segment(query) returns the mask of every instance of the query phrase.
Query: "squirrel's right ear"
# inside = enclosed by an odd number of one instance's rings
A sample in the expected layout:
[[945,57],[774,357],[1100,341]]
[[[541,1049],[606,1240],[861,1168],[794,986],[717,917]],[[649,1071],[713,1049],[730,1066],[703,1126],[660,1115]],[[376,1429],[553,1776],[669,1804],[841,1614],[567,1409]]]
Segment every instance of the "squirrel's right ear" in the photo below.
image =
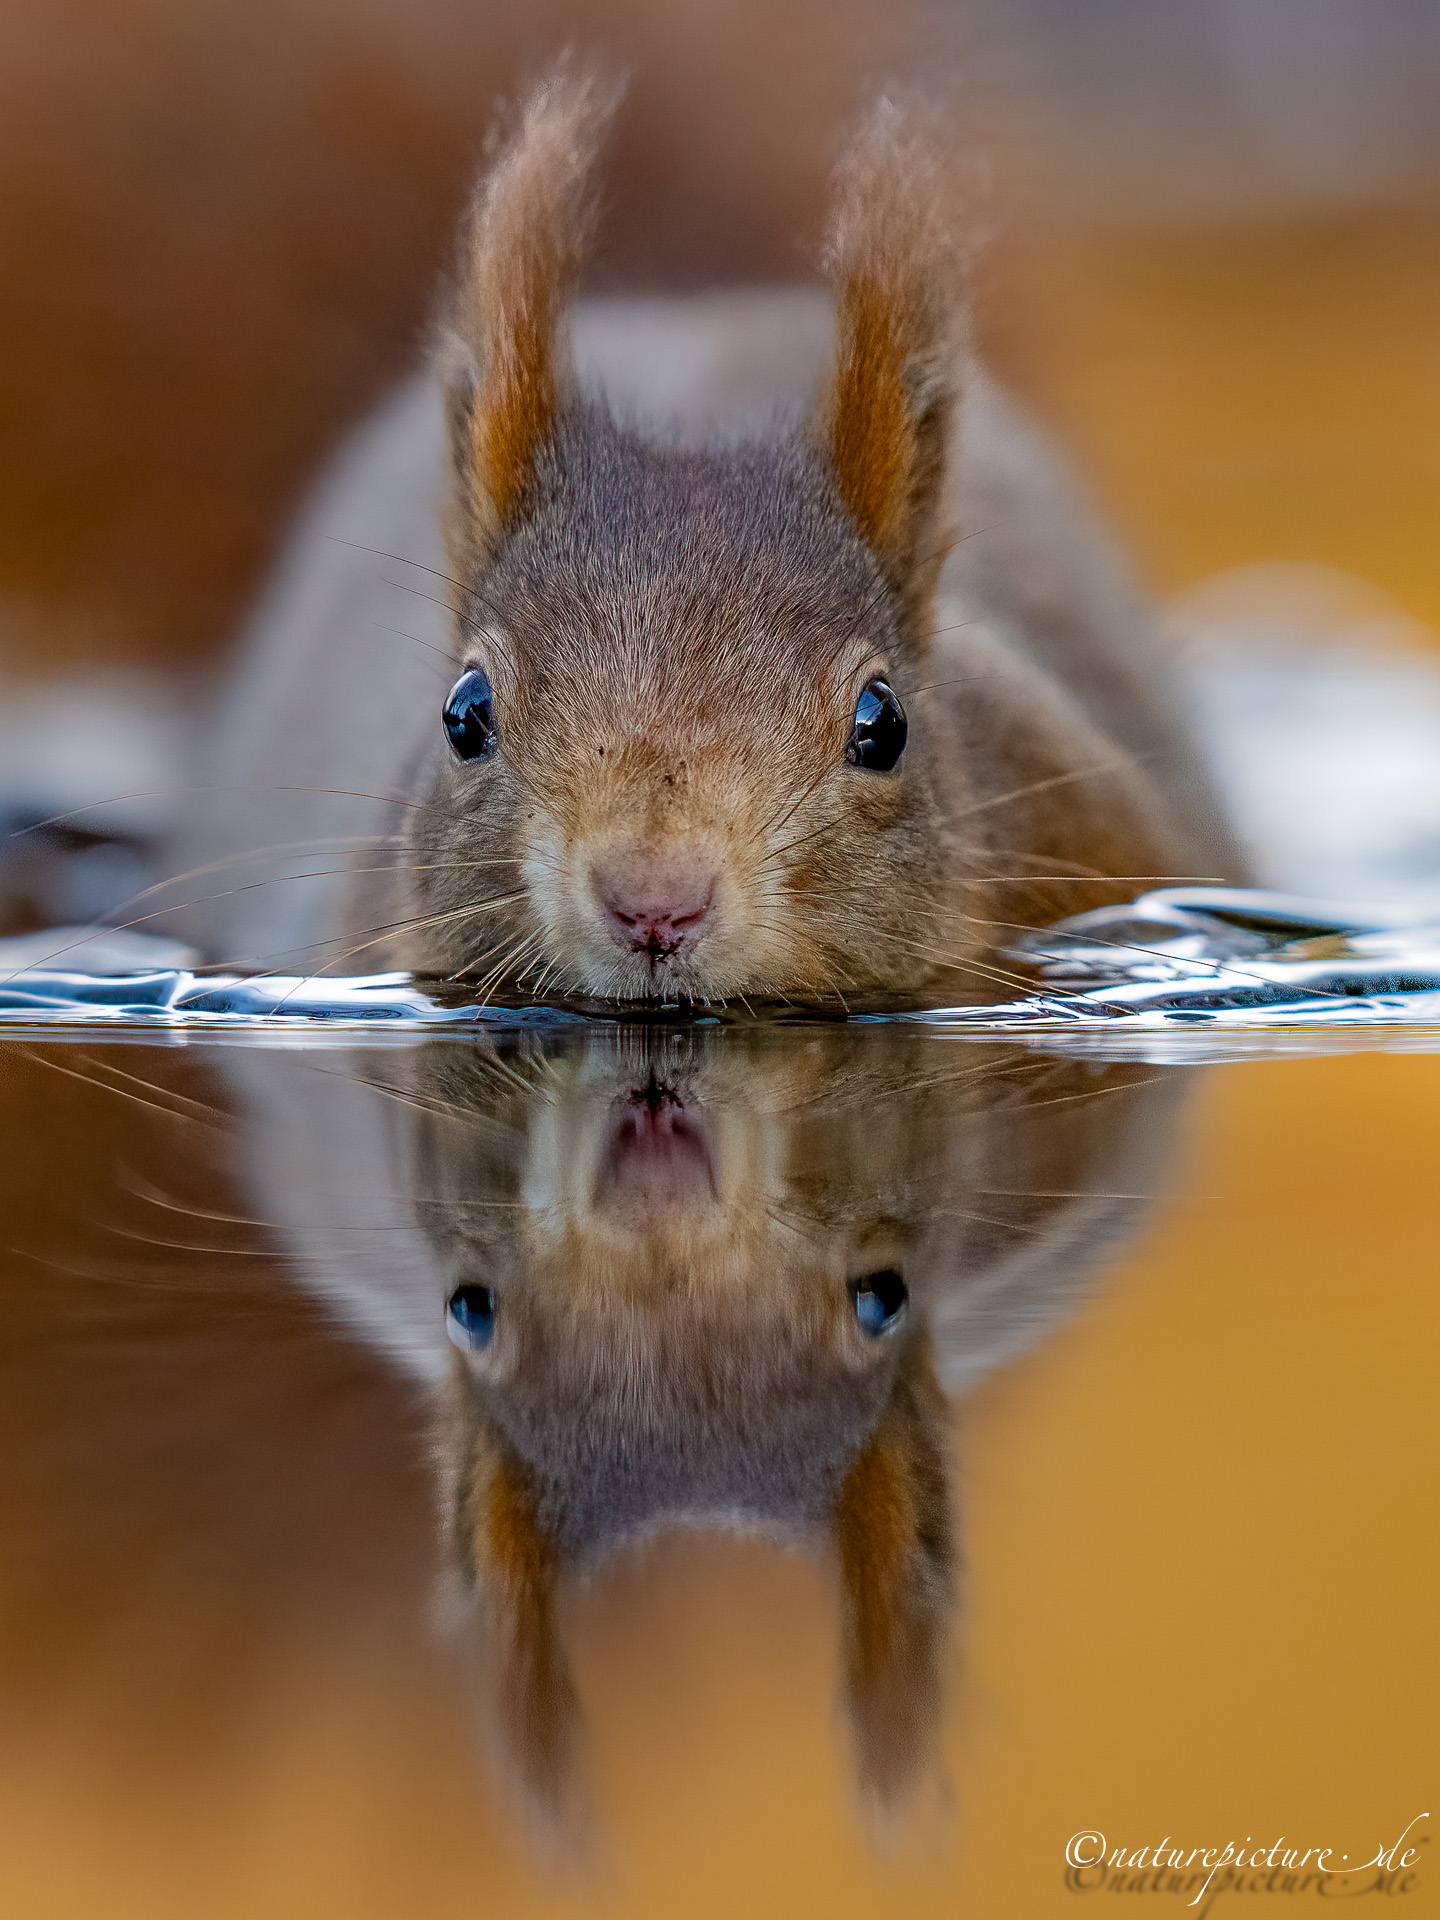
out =
[[836,306],[836,360],[818,426],[842,500],[892,583],[912,607],[923,601],[939,572],[942,545],[938,527],[961,374],[965,316],[959,256],[951,226],[957,197],[935,112],[918,105],[908,113],[887,97],[875,105],[838,169],[831,229],[824,259]]
[[560,332],[566,300],[584,258],[593,222],[595,159],[603,134],[620,96],[620,84],[565,58],[528,95],[513,131],[478,184],[463,230],[457,279],[441,331],[439,358],[448,418],[454,476],[446,528],[452,569],[466,581],[524,510],[536,462],[572,392],[573,373]]

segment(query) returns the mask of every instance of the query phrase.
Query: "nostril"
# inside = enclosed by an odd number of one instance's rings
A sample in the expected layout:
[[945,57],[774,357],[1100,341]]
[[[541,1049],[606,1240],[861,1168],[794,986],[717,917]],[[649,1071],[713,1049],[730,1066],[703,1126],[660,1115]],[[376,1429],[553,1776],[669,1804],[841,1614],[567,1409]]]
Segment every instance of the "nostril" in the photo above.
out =
[[617,931],[631,944],[638,948],[655,947],[676,948],[699,934],[710,913],[709,897],[700,902],[680,904],[659,901],[641,904],[626,900],[608,900],[606,904]]
[[689,910],[672,910],[669,916],[670,924],[677,930],[687,929],[699,926],[709,915],[712,897],[707,893],[706,899]]
[[700,936],[712,914],[715,885],[714,875],[668,875],[649,871],[623,876],[596,877],[594,889],[616,941],[636,951],[648,951],[652,957],[674,953]]

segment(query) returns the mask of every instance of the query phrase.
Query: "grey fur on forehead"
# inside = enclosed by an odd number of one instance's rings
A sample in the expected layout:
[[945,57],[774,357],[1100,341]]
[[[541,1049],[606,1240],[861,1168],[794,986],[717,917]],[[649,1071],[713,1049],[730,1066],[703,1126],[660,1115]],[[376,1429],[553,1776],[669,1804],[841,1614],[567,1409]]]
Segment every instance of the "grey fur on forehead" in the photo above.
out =
[[557,1418],[553,1379],[535,1383],[525,1395],[488,1395],[472,1381],[476,1414],[496,1427],[534,1475],[541,1524],[573,1566],[595,1561],[626,1541],[676,1524],[715,1525],[803,1540],[825,1526],[844,1475],[878,1420],[892,1390],[900,1344],[863,1375],[795,1351],[782,1373],[750,1350],[717,1355],[715,1377],[704,1375],[684,1390],[694,1366],[651,1372],[645,1392],[620,1369],[570,1375],[562,1417]]
[[758,620],[769,640],[830,641],[816,629],[843,620],[874,599],[880,571],[832,492],[820,458],[800,434],[720,448],[689,448],[658,442],[614,421],[598,404],[573,410],[540,460],[529,512],[480,579],[476,621],[516,619],[510,638],[571,643],[566,618],[585,622],[596,640],[623,644],[668,639],[682,644],[702,623],[722,623],[707,639],[734,638]]

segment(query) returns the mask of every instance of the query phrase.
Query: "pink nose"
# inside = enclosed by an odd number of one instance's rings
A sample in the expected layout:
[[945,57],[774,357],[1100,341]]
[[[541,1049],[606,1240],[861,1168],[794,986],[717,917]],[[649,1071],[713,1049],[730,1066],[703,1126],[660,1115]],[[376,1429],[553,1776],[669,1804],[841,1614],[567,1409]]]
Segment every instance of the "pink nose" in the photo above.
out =
[[711,918],[715,885],[714,873],[639,867],[597,878],[594,886],[614,939],[624,947],[660,959],[695,943]]

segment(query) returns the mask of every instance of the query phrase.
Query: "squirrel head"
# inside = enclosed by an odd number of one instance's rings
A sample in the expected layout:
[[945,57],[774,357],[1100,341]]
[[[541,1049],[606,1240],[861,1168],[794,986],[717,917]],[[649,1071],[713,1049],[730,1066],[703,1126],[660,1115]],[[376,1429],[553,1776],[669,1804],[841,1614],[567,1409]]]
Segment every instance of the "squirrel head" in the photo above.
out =
[[764,440],[698,449],[644,437],[579,390],[565,339],[565,305],[592,226],[594,156],[615,95],[594,75],[564,64],[533,93],[475,197],[440,352],[453,465],[446,532],[457,606],[455,684],[435,731],[433,786],[413,828],[419,966],[540,979],[556,990],[633,1000],[837,992],[918,985],[932,972],[936,894],[944,879],[940,788],[963,777],[905,715],[922,677],[931,603],[945,544],[942,505],[960,368],[956,257],[945,227],[939,154],[890,102],[880,102],[839,170],[827,262],[837,311],[834,366],[809,418]]

